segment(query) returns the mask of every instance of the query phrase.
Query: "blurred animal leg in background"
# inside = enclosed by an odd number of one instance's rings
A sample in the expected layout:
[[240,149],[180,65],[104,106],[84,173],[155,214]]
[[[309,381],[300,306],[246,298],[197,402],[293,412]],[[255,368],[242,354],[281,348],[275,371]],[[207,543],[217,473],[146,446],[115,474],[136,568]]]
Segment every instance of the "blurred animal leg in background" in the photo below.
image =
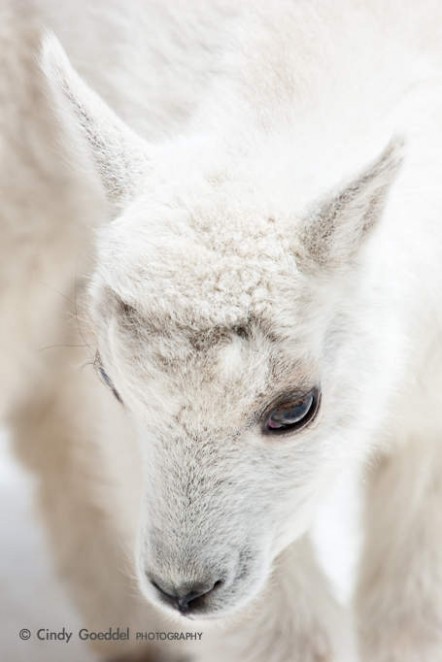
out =
[[411,439],[391,456],[382,458],[370,477],[367,493],[366,520],[367,534],[357,601],[363,662],[440,662],[442,658],[442,518],[441,502],[442,494],[442,449],[439,439],[428,443],[424,440]]

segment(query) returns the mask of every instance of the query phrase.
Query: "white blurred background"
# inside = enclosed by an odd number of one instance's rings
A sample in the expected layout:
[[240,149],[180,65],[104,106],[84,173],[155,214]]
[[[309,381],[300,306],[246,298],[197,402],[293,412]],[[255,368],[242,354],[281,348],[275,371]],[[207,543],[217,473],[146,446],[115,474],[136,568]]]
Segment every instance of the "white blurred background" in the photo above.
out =
[[22,628],[27,628],[33,632],[42,627],[60,631],[63,626],[71,630],[81,628],[79,616],[75,612],[61,584],[57,581],[42,527],[33,506],[33,480],[13,458],[7,433],[0,430],[0,625],[0,662],[92,662],[96,660],[85,644],[73,637],[69,643],[36,641],[34,637],[29,641],[21,641],[18,634]]

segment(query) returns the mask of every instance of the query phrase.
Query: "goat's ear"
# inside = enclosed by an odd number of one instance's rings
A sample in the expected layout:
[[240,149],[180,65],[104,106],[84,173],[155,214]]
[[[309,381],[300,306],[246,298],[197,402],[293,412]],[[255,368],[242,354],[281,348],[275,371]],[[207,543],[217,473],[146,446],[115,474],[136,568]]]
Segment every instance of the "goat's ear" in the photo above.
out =
[[44,37],[41,59],[41,65],[54,98],[57,112],[61,115],[61,119],[75,125],[77,132],[82,134],[84,142],[93,158],[95,169],[103,185],[107,198],[115,207],[120,208],[132,197],[148,168],[148,144],[133,132],[82,79],[74,69],[56,37],[49,33]]
[[300,244],[298,254],[301,269],[312,270],[323,269],[327,271],[348,265],[355,257],[364,240],[376,224],[381,215],[391,186],[402,163],[403,141],[396,138],[389,144],[380,157],[347,186],[318,205],[310,214],[300,232]]

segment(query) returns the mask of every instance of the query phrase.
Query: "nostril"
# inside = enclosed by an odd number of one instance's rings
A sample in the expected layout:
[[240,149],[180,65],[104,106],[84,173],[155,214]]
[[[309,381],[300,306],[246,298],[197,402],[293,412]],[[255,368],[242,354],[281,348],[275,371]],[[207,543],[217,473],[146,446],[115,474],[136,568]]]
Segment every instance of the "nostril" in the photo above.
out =
[[196,601],[209,593],[213,589],[206,590],[206,588],[201,588],[201,589],[190,591],[187,594],[176,597],[176,601],[178,608],[181,612],[185,612],[189,611],[195,605]]
[[177,609],[182,613],[188,613],[203,606],[205,598],[223,585],[224,581],[220,579],[214,582],[210,581],[203,583],[186,583],[176,587],[168,586],[157,578],[150,577],[150,582],[159,593],[162,599],[170,605]]
[[179,610],[183,613],[190,611],[201,605],[203,598],[214,590],[215,584],[207,584],[196,587],[184,595],[180,595],[176,600],[177,605]]

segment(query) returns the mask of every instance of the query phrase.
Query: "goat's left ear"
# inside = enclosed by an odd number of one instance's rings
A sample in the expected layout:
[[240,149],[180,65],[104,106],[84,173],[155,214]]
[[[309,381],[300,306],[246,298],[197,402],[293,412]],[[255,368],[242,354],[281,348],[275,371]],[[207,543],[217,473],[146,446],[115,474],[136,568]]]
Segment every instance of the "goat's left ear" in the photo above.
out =
[[145,177],[149,162],[149,145],[117,116],[99,95],[92,90],[75,71],[61,45],[54,35],[48,33],[43,40],[41,65],[48,82],[58,112],[62,122],[69,128],[73,127],[75,137],[81,146],[86,148],[93,160],[94,167],[103,185],[107,197],[114,207],[121,209],[136,191],[141,179]]
[[379,158],[346,187],[335,195],[319,204],[306,220],[300,231],[300,249],[298,255],[300,268],[308,271],[322,269],[326,271],[345,266],[352,262],[364,240],[381,216],[390,188],[397,174],[403,159],[403,140],[395,139],[388,145]]

